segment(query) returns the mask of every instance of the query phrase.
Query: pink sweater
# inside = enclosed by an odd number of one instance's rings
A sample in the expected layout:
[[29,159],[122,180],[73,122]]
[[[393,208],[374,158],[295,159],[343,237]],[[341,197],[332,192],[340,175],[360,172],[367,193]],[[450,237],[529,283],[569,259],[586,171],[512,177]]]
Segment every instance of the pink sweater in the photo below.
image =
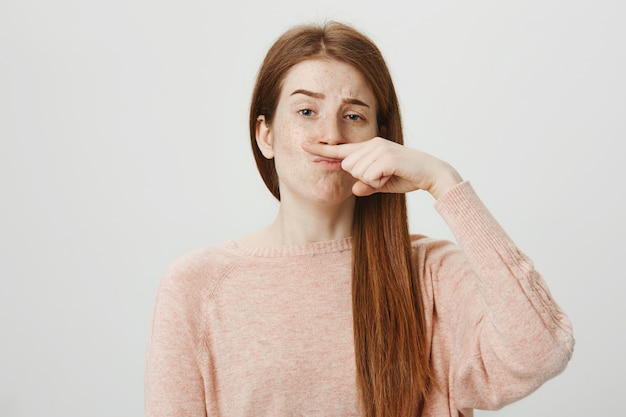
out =
[[[294,416],[359,416],[356,390],[351,295],[351,240],[345,239],[277,248],[239,248],[231,242],[193,252],[174,263],[163,278],[158,294],[146,361],[145,390],[146,416],[221,416],[225,417]],[[574,342],[570,322],[551,297],[548,288],[527,257],[512,242],[480,201],[467,181],[441,197],[435,205],[455,235],[459,245],[415,235],[414,254],[428,325],[428,343],[438,389],[433,391],[422,416],[472,416],[472,409],[496,409],[526,396],[564,369],[572,354]]]

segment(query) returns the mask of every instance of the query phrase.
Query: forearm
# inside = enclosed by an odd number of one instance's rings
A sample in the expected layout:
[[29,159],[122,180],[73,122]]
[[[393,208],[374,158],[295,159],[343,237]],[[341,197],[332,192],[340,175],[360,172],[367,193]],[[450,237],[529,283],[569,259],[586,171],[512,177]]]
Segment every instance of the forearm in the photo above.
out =
[[[455,358],[466,357],[453,365],[460,404],[478,408],[495,408],[518,399],[534,390],[544,382],[562,371],[571,357],[574,341],[569,319],[552,298],[545,282],[528,257],[522,253],[484,206],[468,182],[451,189],[436,202],[436,207],[450,227],[460,247],[459,254],[451,257],[448,263],[456,268],[440,271],[441,277],[456,276],[448,282],[443,282],[441,291],[450,306],[447,328],[455,335]],[[456,300],[464,300],[462,308],[454,308]]]

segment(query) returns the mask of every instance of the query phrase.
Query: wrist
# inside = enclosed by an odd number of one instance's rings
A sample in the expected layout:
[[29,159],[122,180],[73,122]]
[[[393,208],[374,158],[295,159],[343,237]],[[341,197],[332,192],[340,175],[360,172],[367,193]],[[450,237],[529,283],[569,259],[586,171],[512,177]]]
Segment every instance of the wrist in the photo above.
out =
[[450,190],[463,181],[463,179],[460,175],[452,166],[445,162],[441,161],[442,166],[433,184],[427,191],[436,199],[438,199],[445,194]]

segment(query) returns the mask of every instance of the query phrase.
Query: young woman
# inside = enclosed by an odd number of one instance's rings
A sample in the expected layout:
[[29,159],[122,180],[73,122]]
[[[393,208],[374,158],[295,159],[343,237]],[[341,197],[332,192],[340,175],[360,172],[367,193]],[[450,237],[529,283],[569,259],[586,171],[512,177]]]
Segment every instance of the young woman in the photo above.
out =
[[[485,208],[471,186],[450,165],[426,153],[404,147],[398,102],[389,72],[379,50],[366,36],[343,24],[333,23],[322,26],[299,26],[287,32],[271,47],[260,69],[251,104],[250,127],[252,147],[260,173],[280,205],[275,221],[268,227],[245,237],[193,252],[174,263],[161,281],[146,362],[146,412],[148,416],[470,416],[474,408],[494,409],[520,399],[563,370],[571,356],[574,343],[569,320],[551,297],[545,282]],[[458,244],[408,233],[405,193],[424,189],[436,199],[435,206],[455,235]]]

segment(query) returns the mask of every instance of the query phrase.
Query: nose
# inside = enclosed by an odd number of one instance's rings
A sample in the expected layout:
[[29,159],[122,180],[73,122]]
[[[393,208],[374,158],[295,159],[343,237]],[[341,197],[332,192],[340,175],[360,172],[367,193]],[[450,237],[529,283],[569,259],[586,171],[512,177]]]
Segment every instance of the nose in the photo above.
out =
[[345,143],[342,132],[342,129],[339,121],[329,117],[325,120],[321,121],[320,125],[320,129],[318,137],[318,143],[324,144],[335,145]]

